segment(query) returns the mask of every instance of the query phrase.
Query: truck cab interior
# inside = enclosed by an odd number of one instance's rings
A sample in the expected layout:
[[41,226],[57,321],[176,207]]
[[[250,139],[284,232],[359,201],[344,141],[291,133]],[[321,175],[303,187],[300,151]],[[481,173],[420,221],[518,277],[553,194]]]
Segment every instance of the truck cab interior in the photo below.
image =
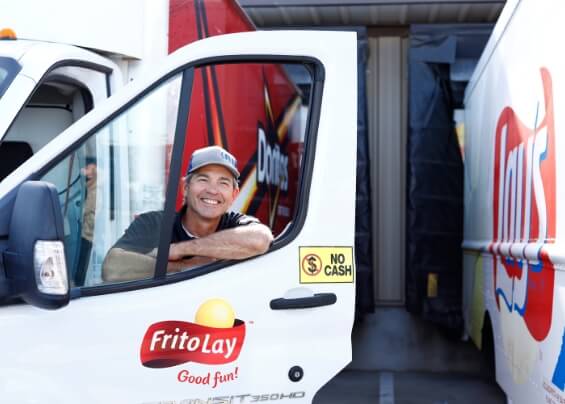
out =
[[0,182],[55,137],[93,108],[93,96],[88,87],[79,81],[58,73],[55,68],[35,90],[12,124],[0,145]]

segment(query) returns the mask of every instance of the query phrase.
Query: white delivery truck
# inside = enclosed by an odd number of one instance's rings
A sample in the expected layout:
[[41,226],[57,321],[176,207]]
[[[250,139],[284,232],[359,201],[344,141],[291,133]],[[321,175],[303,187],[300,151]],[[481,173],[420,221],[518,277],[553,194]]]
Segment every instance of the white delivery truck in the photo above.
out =
[[[316,392],[350,361],[354,303],[354,239],[356,128],[356,37],[354,33],[269,31],[222,35],[197,41],[171,54],[152,74],[136,80],[45,145],[0,183],[0,312],[2,359],[0,363],[0,396],[4,403],[190,403],[311,402]],[[266,254],[243,261],[220,261],[190,270],[167,274],[168,249],[187,149],[209,127],[219,128],[221,122],[210,119],[200,98],[204,92],[200,78],[214,71],[219,84],[238,96],[223,103],[226,131],[242,128],[256,140],[258,132],[265,143],[281,136],[289,121],[273,119],[273,112],[281,108],[282,99],[268,96],[279,87],[288,89],[288,78],[280,72],[289,64],[302,67],[311,79],[301,152],[288,159],[288,166],[297,166],[296,191],[296,204],[289,221]],[[151,181],[162,186],[155,191],[153,209],[164,212],[154,230],[159,236],[159,248],[151,277],[115,283],[88,274],[99,271],[105,255],[127,225],[135,219],[140,180],[130,162],[139,150],[153,150],[152,159],[168,162],[151,173]],[[257,101],[266,101],[261,120],[238,113]],[[73,267],[83,264],[91,281],[83,285],[72,282]],[[258,159],[240,160],[241,177],[258,170]],[[160,136],[137,136],[149,121]],[[91,242],[92,251],[81,259],[81,238]],[[249,71],[257,68],[264,76],[242,76],[242,67]],[[281,148],[264,148],[271,163]],[[84,203],[80,214],[71,213],[78,200]],[[81,176],[94,168],[96,173],[85,181]],[[270,69],[276,80],[266,81]],[[277,199],[284,191],[273,187]],[[242,192],[253,183],[243,183]]]
[[508,1],[467,88],[465,104],[465,202],[464,241],[464,307],[466,330],[480,348],[493,354],[497,380],[511,402],[516,404],[561,403],[565,401],[565,254],[563,246],[565,227],[565,145],[562,133],[565,129],[565,58],[558,45],[564,33],[565,4],[549,0]]

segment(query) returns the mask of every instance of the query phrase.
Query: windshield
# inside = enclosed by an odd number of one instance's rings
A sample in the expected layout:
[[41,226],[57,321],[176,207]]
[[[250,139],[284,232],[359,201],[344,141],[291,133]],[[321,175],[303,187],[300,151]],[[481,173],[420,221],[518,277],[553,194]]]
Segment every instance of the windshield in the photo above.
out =
[[21,67],[18,62],[14,59],[7,57],[0,57],[0,99],[7,89],[14,78],[21,69]]

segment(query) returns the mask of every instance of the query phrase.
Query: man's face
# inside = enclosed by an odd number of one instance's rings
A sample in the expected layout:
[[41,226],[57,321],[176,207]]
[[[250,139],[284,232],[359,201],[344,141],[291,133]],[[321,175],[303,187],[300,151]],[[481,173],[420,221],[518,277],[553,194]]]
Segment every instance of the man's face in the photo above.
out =
[[221,165],[212,165],[203,166],[192,175],[189,184],[185,183],[185,202],[189,210],[203,219],[208,220],[218,218],[228,210],[236,197],[239,191],[234,185],[234,179],[230,171]]

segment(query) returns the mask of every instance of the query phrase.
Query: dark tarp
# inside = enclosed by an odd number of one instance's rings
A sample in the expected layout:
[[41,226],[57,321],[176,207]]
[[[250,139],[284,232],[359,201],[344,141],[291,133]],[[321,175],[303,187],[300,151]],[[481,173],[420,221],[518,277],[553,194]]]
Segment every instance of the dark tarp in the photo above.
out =
[[[464,83],[454,81],[452,71],[460,59],[478,59],[492,26],[480,26],[475,32],[471,29],[464,33],[438,28],[437,32],[423,32],[417,28],[412,31],[409,55],[409,118],[407,164],[406,295],[406,304],[408,311],[419,314],[425,319],[453,331],[459,331],[462,325],[462,258],[463,212],[463,163],[454,123],[454,109],[462,104]],[[461,49],[471,42],[478,45],[474,52],[462,52]],[[473,37],[472,42],[464,40]]]
[[366,94],[366,78],[365,74],[368,55],[368,44],[366,28],[358,28],[357,32],[358,36],[358,114],[357,137],[357,162],[356,195],[355,247],[356,269],[356,316],[374,311],[373,271],[372,266],[372,222],[370,176],[370,165],[368,141],[367,109]]

